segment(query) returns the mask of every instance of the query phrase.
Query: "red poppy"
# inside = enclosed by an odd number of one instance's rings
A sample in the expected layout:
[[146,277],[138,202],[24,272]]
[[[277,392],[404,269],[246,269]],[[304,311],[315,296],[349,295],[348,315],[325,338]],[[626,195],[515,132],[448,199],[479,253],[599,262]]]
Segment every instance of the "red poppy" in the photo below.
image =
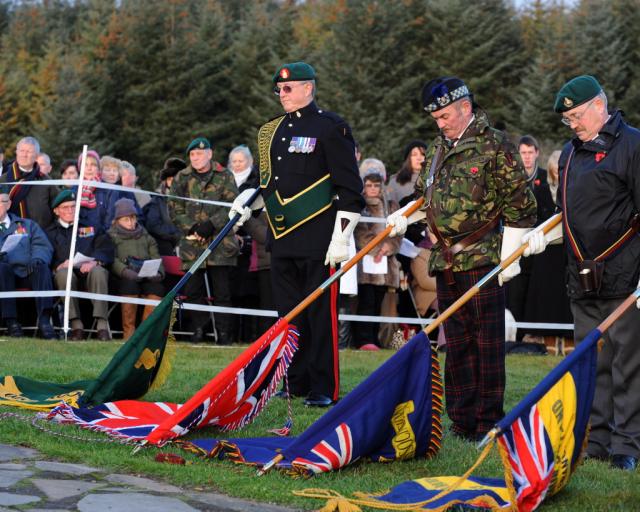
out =
[[472,167],[470,170],[471,173],[475,175],[475,173],[476,175],[479,171],[478,167]]
[[536,179],[535,181],[534,179],[534,184],[537,186],[539,186],[541,183],[540,179]]
[[596,162],[600,162],[601,160],[605,158],[606,154],[607,153],[602,152],[598,152],[597,154],[596,152],[595,158]]

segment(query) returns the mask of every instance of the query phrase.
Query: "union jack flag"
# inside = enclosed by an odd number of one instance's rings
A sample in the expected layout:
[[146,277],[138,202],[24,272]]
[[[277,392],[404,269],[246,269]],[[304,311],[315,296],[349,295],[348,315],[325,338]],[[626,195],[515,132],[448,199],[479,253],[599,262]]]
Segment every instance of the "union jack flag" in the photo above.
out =
[[499,439],[500,444],[505,448],[509,461],[518,503],[521,510],[525,511],[534,510],[545,498],[551,482],[554,470],[554,455],[551,443],[537,406],[533,406],[527,416],[520,417],[511,426]]
[[312,460],[308,458],[299,457],[293,460],[293,463],[306,468],[315,473],[327,472],[338,469],[352,462],[353,450],[353,440],[351,430],[346,423],[341,423],[335,430],[335,436],[329,436],[329,440],[323,440],[316,445],[310,452],[321,460]]

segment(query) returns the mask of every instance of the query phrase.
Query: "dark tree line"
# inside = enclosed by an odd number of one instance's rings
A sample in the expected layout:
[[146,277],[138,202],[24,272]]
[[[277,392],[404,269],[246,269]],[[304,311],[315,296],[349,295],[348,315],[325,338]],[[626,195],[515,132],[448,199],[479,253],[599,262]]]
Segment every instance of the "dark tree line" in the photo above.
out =
[[513,134],[532,133],[550,149],[559,145],[570,134],[552,111],[554,95],[565,80],[582,72],[596,75],[609,93],[610,103],[623,109],[631,122],[640,125],[640,0],[584,0],[566,5],[559,1],[534,1],[517,12],[509,0],[309,0],[302,2],[291,0],[42,0],[0,1],[0,143],[11,154],[18,138],[33,133],[56,163],[78,154],[83,143],[135,163],[146,185],[153,185],[152,171],[159,169],[165,157],[184,154],[185,145],[200,133],[214,140],[217,157],[224,162],[231,147],[245,142],[254,149],[258,126],[281,111],[271,90],[271,77],[279,63],[307,59],[318,71],[318,103],[339,113],[350,122],[366,156],[380,157],[392,172],[399,166],[403,147],[410,139],[433,137],[435,129],[420,107],[420,89],[427,79],[455,73],[468,83],[480,105]]

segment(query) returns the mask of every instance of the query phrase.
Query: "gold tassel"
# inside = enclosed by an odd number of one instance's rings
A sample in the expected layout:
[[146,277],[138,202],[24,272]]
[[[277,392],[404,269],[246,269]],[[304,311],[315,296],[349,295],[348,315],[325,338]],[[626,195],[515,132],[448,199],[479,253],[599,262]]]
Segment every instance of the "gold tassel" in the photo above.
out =
[[361,508],[344,498],[333,498],[328,500],[324,507],[320,508],[318,512],[361,512]]
[[173,331],[173,326],[176,320],[176,314],[177,308],[175,303],[172,308],[170,319],[166,345],[160,366],[152,383],[149,389],[151,391],[158,389],[165,383],[171,371],[173,358],[174,358],[176,350],[176,340]]

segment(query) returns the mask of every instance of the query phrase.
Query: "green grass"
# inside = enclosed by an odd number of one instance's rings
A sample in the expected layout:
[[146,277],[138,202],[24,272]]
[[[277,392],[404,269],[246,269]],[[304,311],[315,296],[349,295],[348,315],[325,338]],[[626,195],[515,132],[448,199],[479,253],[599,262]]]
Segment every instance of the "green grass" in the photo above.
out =
[[[471,466],[478,454],[472,445],[448,436],[444,439],[443,448],[433,460],[417,460],[388,464],[361,462],[344,470],[306,480],[295,480],[274,471],[258,479],[253,468],[227,462],[205,460],[174,447],[162,450],[181,454],[188,460],[188,466],[178,466],[154,462],[157,448],[147,448],[133,455],[132,448],[115,443],[85,442],[46,434],[18,419],[5,419],[0,422],[0,442],[33,447],[52,458],[72,462],[80,462],[114,471],[148,476],[193,489],[215,491],[239,497],[288,505],[306,509],[317,509],[323,504],[319,501],[294,497],[290,491],[310,487],[330,488],[348,496],[354,491],[375,492],[382,491],[405,480],[428,476],[459,475]],[[79,343],[49,342],[34,339],[0,340],[0,375],[18,375],[57,383],[96,377],[117,350],[118,342],[91,342]],[[604,463],[589,461],[579,468],[567,487],[543,505],[540,510],[584,511],[589,510],[636,510],[640,501],[638,475],[611,469]],[[147,395],[145,400],[183,402],[227,364],[242,349],[195,346],[179,343],[170,378],[162,388]],[[550,356],[510,356],[507,360],[507,380],[506,411],[513,406],[561,359]],[[372,352],[343,351],[341,355],[343,396],[392,354],[388,351]],[[231,436],[240,437],[268,436],[267,429],[281,427],[286,417],[286,402],[275,398],[252,425]],[[306,409],[298,399],[294,404],[294,436],[301,432],[322,414],[322,410]],[[477,476],[503,477],[502,467],[495,451],[476,472]],[[73,426],[49,426],[58,432],[96,439],[106,439]],[[215,437],[220,435],[213,429],[198,431],[190,437]],[[0,412],[24,412],[18,409],[4,407]],[[449,422],[445,416],[445,431]]]

